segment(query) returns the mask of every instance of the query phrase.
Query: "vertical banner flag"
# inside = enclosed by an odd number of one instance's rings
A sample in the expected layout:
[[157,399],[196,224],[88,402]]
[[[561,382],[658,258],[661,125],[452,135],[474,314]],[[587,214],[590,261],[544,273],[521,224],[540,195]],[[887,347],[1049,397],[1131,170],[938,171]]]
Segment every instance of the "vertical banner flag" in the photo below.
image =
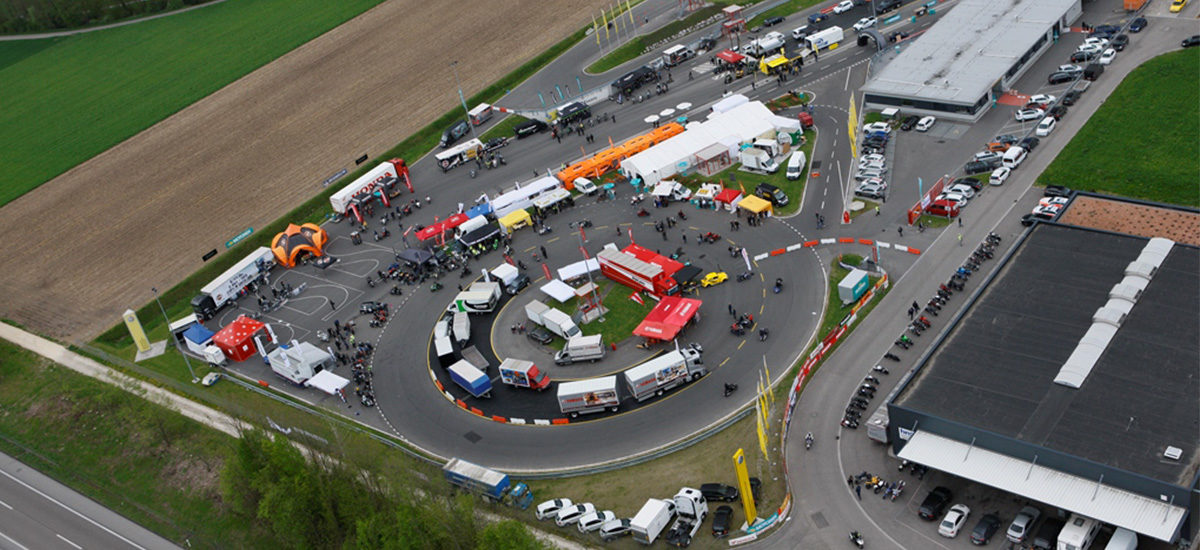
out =
[[740,448],[734,453],[733,458],[741,495],[747,525],[752,525],[757,519],[757,515],[755,507],[754,498],[751,489],[745,461],[744,450]]

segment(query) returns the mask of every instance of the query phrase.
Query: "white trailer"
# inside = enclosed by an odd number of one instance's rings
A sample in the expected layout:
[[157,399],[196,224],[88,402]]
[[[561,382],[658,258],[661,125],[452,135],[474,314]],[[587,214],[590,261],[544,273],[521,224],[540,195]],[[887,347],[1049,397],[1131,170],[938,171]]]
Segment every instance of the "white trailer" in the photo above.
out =
[[568,340],[576,336],[581,335],[581,331],[571,318],[565,313],[556,309],[550,309],[542,314],[542,324],[546,329],[559,336]]
[[598,378],[559,383],[557,396],[561,412],[575,419],[581,414],[601,412],[605,410],[612,412],[618,412],[620,401],[617,389],[617,380],[615,375]]
[[700,351],[691,347],[673,351],[626,370],[624,374],[626,382],[633,396],[639,401],[643,401],[653,396],[661,396],[668,390],[688,382],[696,380],[707,374],[707,370],[702,364]]
[[647,501],[630,522],[630,531],[634,540],[640,543],[648,545],[653,543],[666,528],[675,514],[675,504],[673,500],[657,499],[652,498]]
[[695,56],[695,52],[690,48],[684,45],[680,44],[664,50],[662,57],[665,64],[669,67],[674,66],[690,58]]
[[235,300],[241,290],[255,280],[269,272],[274,265],[274,253],[267,247],[259,247],[201,289],[200,293],[192,299],[191,305],[196,316],[201,320],[210,319],[221,309]]
[[470,322],[469,315],[465,312],[455,312],[453,315],[453,336],[455,341],[461,346],[470,340]]
[[483,149],[483,145],[481,141],[477,139],[472,139],[434,155],[440,168],[445,172],[459,165],[475,158],[479,151]]
[[526,315],[528,320],[533,323],[539,325],[543,324],[542,318],[544,313],[550,310],[549,306],[536,299],[526,304],[525,309]]
[[454,349],[449,336],[444,335],[440,337],[435,337],[434,342],[435,351],[440,365],[444,367],[448,366],[456,362],[456,358],[454,353]]
[[559,365],[565,365],[583,361],[596,361],[605,357],[605,350],[601,335],[582,336],[580,335],[569,339],[563,349],[555,354],[555,363]]
[[817,32],[805,38],[805,41],[809,49],[815,52],[821,50],[836,48],[844,38],[843,28],[834,26]]
[[[330,196],[331,207],[335,213],[346,214],[349,207],[355,197],[375,190],[377,185],[389,178],[400,178],[402,174],[396,165],[404,163],[398,159],[394,159],[390,161],[385,161]],[[403,173],[407,175],[407,167]]]

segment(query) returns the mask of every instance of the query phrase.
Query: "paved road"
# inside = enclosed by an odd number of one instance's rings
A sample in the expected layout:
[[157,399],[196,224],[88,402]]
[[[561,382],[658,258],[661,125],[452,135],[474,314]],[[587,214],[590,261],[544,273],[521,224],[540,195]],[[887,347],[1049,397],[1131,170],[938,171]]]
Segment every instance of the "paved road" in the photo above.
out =
[[0,454],[0,548],[24,550],[54,549],[77,550],[85,547],[91,549],[173,549],[179,547],[5,454]]

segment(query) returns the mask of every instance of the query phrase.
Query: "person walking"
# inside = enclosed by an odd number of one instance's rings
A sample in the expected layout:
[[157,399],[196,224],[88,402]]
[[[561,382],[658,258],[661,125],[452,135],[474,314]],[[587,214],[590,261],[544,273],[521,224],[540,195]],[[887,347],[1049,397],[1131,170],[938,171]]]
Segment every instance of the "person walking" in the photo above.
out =
[[335,304],[331,298],[327,300],[331,308],[331,311],[336,311],[336,307]]
[[961,216],[956,220],[958,221],[958,225],[960,228],[963,227],[963,221]]
[[728,311],[731,316],[735,315],[735,310],[732,304],[728,304]]
[[901,237],[903,237],[903,228],[898,226],[897,231],[898,229],[898,235]]
[[959,233],[957,237],[959,246],[961,247],[963,242],[963,237],[961,233]]
[[858,500],[862,501],[861,492],[861,485],[855,485],[855,491],[858,498]]
[[880,214],[880,208],[877,204],[874,208],[875,214],[877,216],[881,215]]

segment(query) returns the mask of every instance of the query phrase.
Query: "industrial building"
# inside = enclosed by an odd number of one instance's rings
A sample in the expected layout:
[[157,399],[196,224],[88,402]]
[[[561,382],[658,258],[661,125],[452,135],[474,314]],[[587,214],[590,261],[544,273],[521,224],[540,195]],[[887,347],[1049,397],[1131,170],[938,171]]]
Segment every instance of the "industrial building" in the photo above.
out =
[[1082,13],[1081,0],[960,0],[949,12],[881,69],[862,88],[865,106],[876,109],[899,107],[906,114],[930,115],[971,122],[977,121]]
[[1067,512],[1073,512],[1162,541],[1195,540],[1200,505],[1200,325],[1200,248],[1171,241],[1051,223],[1038,223],[1023,235],[986,281],[971,280],[966,293],[955,293],[951,300],[968,300],[967,306],[949,324],[888,403],[888,440],[897,456]]

